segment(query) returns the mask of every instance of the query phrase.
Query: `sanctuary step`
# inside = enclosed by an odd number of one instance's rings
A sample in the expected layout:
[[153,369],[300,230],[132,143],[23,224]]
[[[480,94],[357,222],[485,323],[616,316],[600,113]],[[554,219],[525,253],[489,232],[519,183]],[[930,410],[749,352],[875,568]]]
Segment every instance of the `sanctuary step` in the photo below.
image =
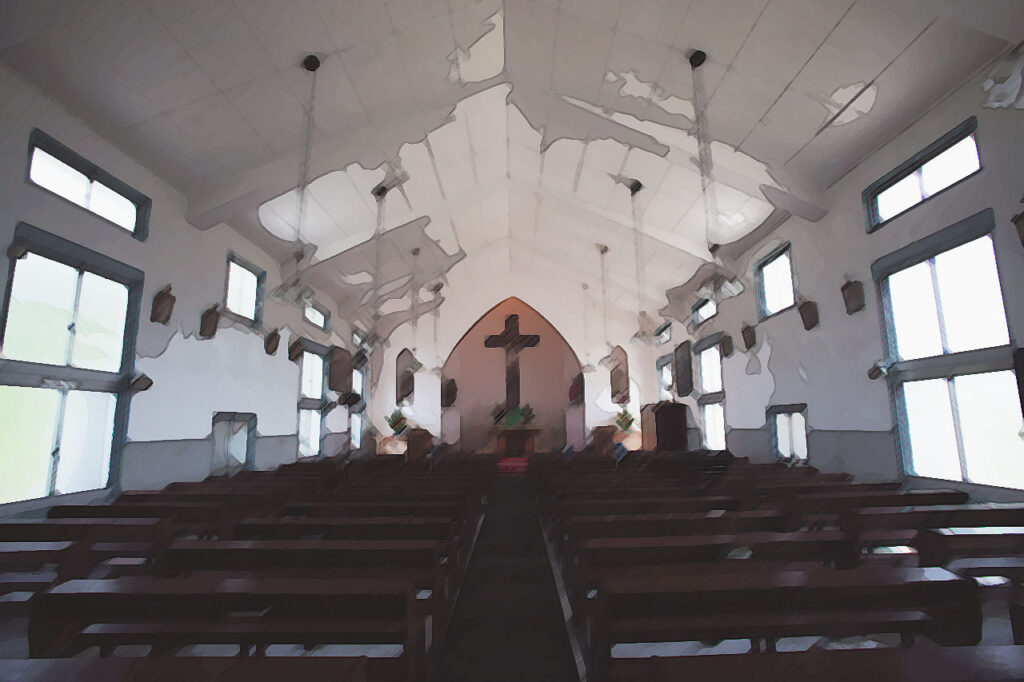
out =
[[526,475],[529,465],[529,457],[505,457],[498,460],[498,471],[499,475]]

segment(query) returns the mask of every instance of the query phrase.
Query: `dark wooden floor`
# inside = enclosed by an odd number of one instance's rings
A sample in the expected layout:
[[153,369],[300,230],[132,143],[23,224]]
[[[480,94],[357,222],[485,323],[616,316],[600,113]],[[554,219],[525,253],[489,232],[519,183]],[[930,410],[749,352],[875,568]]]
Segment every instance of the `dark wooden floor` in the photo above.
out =
[[577,681],[578,677],[537,518],[535,506],[529,495],[525,479],[520,477],[498,477],[494,492],[433,677],[434,682]]

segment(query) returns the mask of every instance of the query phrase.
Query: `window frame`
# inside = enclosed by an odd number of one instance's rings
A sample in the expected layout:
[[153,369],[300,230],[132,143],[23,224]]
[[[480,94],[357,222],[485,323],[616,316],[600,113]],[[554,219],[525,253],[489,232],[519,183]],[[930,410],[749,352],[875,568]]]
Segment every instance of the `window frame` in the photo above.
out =
[[[871,266],[879,307],[883,345],[888,366],[886,381],[890,396],[890,407],[895,430],[898,455],[897,462],[900,476],[914,475],[908,420],[903,385],[908,382],[938,379],[950,382],[954,377],[1015,369],[1013,355],[1015,337],[1010,318],[1005,312],[1010,310],[999,264],[999,255],[995,241],[995,213],[988,208],[878,259]],[[986,236],[992,239],[996,268],[1010,342],[1003,345],[907,360],[899,360],[888,281],[891,275]],[[951,406],[961,467],[961,479],[933,479],[959,483],[975,483],[967,477],[966,454],[959,436],[960,416],[955,397],[951,392]]]
[[[655,365],[659,389],[659,401],[672,401],[672,395],[674,388],[674,353],[668,353],[657,358]],[[666,366],[670,368],[670,380],[667,386],[662,384],[662,374]]]
[[[314,328],[326,332],[330,330],[331,314],[327,308],[314,300],[303,304],[302,317],[305,322]],[[324,316],[324,322],[323,326],[318,325],[306,316],[306,308],[312,308]]]
[[[724,356],[722,352],[721,343],[725,335],[724,332],[717,332],[701,339],[693,344],[691,351],[694,357],[697,375],[695,383],[695,388],[698,393],[696,401],[698,406],[702,446],[708,449],[708,433],[706,421],[705,406],[713,404],[721,404],[723,412],[723,435],[724,449],[728,449],[728,440],[725,418]],[[717,348],[720,361],[720,390],[712,392],[704,392],[704,383],[703,370],[700,360],[700,354],[713,348]]]
[[[115,394],[114,422],[111,439],[109,472],[105,485],[96,491],[119,492],[123,460],[123,451],[126,445],[131,396],[128,386],[135,375],[136,348],[144,287],[144,273],[140,270],[24,222],[18,222],[8,251],[8,274],[0,317],[0,344],[5,338],[17,261],[24,252],[30,252],[81,271],[85,271],[126,286],[128,290],[121,363],[117,372],[5,359],[0,359],[0,372],[5,386],[38,387],[45,381],[55,381],[67,385],[60,390],[65,394],[72,390]],[[46,497],[11,502],[6,504],[20,504],[35,500],[57,498],[82,492],[55,494],[51,491]]]
[[[807,422],[807,403],[802,403],[770,405],[766,408],[766,424],[770,433],[772,453],[777,460],[791,461],[801,461],[810,463],[811,455],[808,438]],[[805,426],[804,437],[807,454],[805,458],[800,458],[794,455],[786,457],[781,454],[778,442],[778,430],[776,418],[780,415],[791,415],[794,414],[802,414]]]
[[241,412],[217,412],[213,414],[212,423],[214,427],[219,423],[224,422],[231,424],[245,422],[247,427],[246,456],[246,460],[242,464],[242,470],[255,470],[255,450],[257,439],[257,416],[255,413]]
[[[328,357],[330,348],[304,337],[300,339],[301,345],[301,351],[297,361],[299,365],[297,416],[297,448],[301,447],[300,431],[301,415],[302,411],[315,411],[320,413],[321,420],[319,437],[318,441],[319,445],[316,454],[311,456],[323,457],[324,421],[327,413],[333,408],[334,404],[327,398],[329,369]],[[302,391],[303,357],[307,352],[322,358],[322,374],[321,395],[319,399],[304,396]],[[297,449],[297,458],[302,457],[301,451]]]
[[[932,199],[957,186],[984,170],[981,150],[977,138],[977,116],[971,116],[937,139],[923,149],[867,187],[862,193],[862,202],[865,214],[866,232],[871,234]],[[877,200],[879,195],[896,184],[919,171],[924,165],[956,144],[970,136],[974,137],[979,163],[978,169],[940,190],[923,198],[918,202],[897,214],[885,220],[880,219]]]
[[[71,149],[53,137],[36,127],[30,132],[25,177],[26,183],[38,188],[88,213],[92,216],[108,224],[116,227],[120,232],[129,234],[138,241],[145,241],[148,236],[152,202],[149,197]],[[34,152],[37,148],[52,156],[63,163],[86,176],[91,181],[98,181],[135,205],[136,209],[136,220],[134,230],[129,230],[94,211],[75,202],[34,181],[31,177],[31,169]]]
[[[266,277],[267,272],[251,262],[239,256],[234,251],[229,251],[226,258],[225,267],[224,292],[221,307],[223,315],[234,321],[258,330],[262,328],[263,316],[263,302]],[[256,297],[253,320],[229,309],[228,302],[230,271],[230,266],[232,262],[254,274],[257,280]]]
[[[758,311],[758,320],[763,321],[776,316],[786,311],[797,307],[799,302],[797,292],[795,271],[792,253],[792,245],[789,241],[771,250],[771,251],[756,262],[754,270],[755,276],[755,292]],[[764,277],[763,272],[765,267],[787,253],[788,255],[790,268],[790,281],[793,294],[793,303],[779,310],[772,313],[767,312],[764,287]]]
[[[694,323],[694,329],[698,328],[708,321],[718,315],[717,304],[713,299],[705,298],[700,298],[691,308],[691,313]],[[708,316],[702,319],[698,319],[698,310],[709,304],[714,305],[715,307],[715,312]]]

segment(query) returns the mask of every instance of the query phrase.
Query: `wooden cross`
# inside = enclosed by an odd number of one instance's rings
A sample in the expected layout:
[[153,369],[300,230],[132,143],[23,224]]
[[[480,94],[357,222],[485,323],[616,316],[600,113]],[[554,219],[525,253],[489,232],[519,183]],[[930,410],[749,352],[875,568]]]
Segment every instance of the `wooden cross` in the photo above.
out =
[[506,317],[504,331],[499,334],[485,337],[485,348],[501,348],[505,349],[506,369],[506,410],[520,406],[520,379],[519,352],[525,348],[538,346],[539,342],[539,335],[520,335],[519,330],[519,316],[514,314]]

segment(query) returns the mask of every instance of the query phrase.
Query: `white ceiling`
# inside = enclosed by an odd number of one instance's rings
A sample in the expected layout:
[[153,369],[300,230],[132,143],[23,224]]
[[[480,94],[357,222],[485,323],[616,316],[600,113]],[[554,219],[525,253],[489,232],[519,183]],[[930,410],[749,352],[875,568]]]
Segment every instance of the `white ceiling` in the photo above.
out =
[[[295,231],[295,196],[310,75],[298,65],[306,53],[320,54],[311,172],[314,176],[302,239],[316,243],[321,261],[372,235],[377,209],[369,191],[388,171],[408,173],[404,195],[388,195],[384,222],[388,228],[429,215],[428,231],[451,253],[504,243],[512,254],[593,275],[593,244],[600,239],[632,257],[634,216],[628,193],[611,175],[635,177],[646,185],[637,198],[652,298],[686,279],[707,255],[692,128],[694,87],[686,55],[693,47],[708,51],[704,74],[721,216],[714,242],[731,242],[757,225],[773,208],[758,189],[767,184],[815,204],[829,186],[1024,32],[1024,3],[1015,0],[122,0],[8,0],[0,6],[0,61],[58,100],[186,195],[192,224],[204,229],[225,220],[281,255]],[[620,296],[635,295],[635,285],[624,276]],[[825,125],[849,103],[834,125]]]

